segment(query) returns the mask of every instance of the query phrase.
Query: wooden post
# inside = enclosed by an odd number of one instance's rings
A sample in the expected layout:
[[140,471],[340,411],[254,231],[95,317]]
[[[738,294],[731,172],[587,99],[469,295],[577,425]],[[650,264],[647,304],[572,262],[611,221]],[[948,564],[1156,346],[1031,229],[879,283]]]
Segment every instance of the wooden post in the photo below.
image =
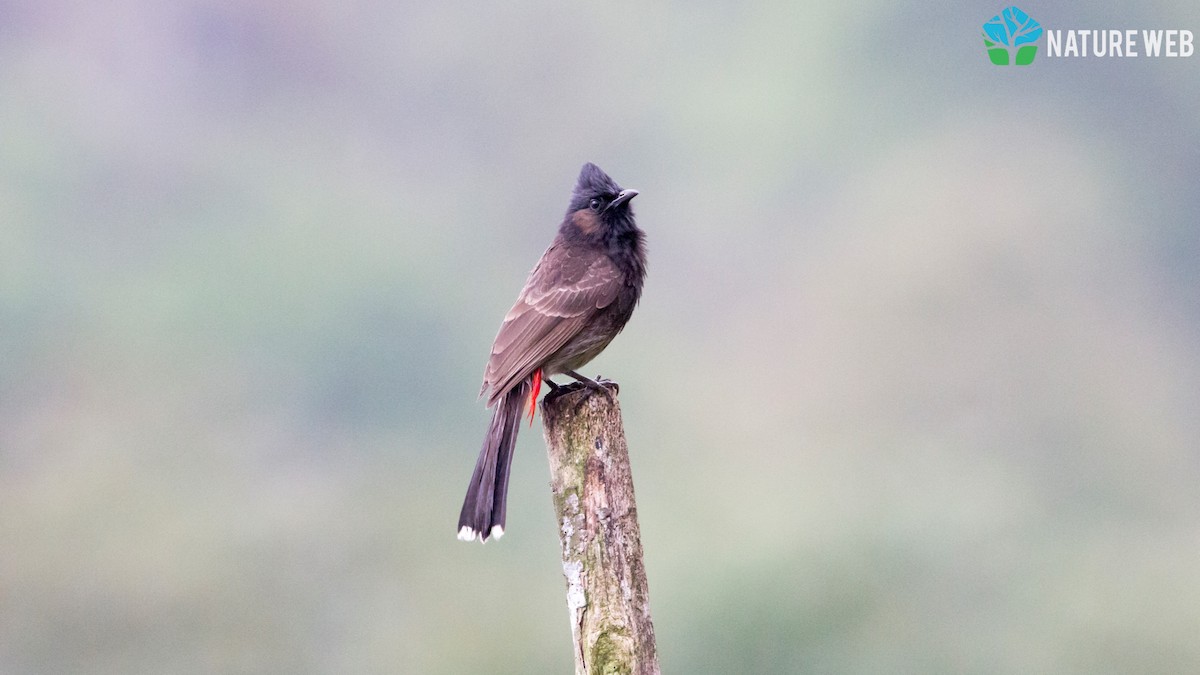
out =
[[567,601],[573,634],[576,675],[659,675],[659,671],[630,466],[615,384],[610,386],[611,397],[596,391],[571,385],[569,390],[548,395],[541,404],[552,480],[553,499],[560,535],[563,571],[567,584]]

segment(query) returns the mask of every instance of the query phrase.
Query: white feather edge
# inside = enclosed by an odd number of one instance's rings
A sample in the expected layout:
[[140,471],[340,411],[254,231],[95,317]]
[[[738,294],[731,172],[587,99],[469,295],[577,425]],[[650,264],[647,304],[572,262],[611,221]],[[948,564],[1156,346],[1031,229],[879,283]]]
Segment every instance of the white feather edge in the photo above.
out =
[[[474,541],[479,535],[475,530],[468,526],[463,526],[457,534],[457,538],[462,541]],[[503,536],[504,530],[502,526],[496,525],[491,528],[490,537],[498,540]],[[480,537],[481,543],[486,542],[486,538]]]

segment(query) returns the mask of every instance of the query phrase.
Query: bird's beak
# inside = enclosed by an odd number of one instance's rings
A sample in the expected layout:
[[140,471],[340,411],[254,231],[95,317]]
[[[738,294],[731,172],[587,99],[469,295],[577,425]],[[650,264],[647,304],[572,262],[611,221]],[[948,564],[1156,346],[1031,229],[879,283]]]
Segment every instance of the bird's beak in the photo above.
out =
[[627,189],[620,192],[616,198],[610,203],[609,208],[613,208],[618,207],[626,203],[639,194],[637,190],[631,189]]

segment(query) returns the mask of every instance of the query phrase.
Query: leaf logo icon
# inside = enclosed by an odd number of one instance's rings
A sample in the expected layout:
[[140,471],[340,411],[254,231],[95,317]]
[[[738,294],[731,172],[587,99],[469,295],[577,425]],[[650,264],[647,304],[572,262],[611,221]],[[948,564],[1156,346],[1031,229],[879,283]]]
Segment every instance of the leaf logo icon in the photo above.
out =
[[983,38],[990,61],[996,65],[1008,65],[1012,63],[1019,65],[1030,65],[1036,56],[1037,48],[1036,41],[1042,36],[1043,30],[1039,23],[1018,7],[1010,5],[983,25]]

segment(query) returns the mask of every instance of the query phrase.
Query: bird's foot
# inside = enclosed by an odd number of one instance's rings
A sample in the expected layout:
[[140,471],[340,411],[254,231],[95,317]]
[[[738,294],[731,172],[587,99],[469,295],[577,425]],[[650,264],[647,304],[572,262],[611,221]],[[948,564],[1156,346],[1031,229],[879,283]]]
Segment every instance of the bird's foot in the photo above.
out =
[[587,388],[600,393],[612,400],[615,394],[619,393],[619,385],[615,382],[599,376],[594,380],[573,371],[567,371],[566,374],[575,379],[581,385]]
[[560,385],[552,381],[547,377],[543,377],[543,383],[549,386],[550,390],[543,398],[543,403],[548,402],[573,390],[572,387],[576,387],[575,383],[568,385]]

